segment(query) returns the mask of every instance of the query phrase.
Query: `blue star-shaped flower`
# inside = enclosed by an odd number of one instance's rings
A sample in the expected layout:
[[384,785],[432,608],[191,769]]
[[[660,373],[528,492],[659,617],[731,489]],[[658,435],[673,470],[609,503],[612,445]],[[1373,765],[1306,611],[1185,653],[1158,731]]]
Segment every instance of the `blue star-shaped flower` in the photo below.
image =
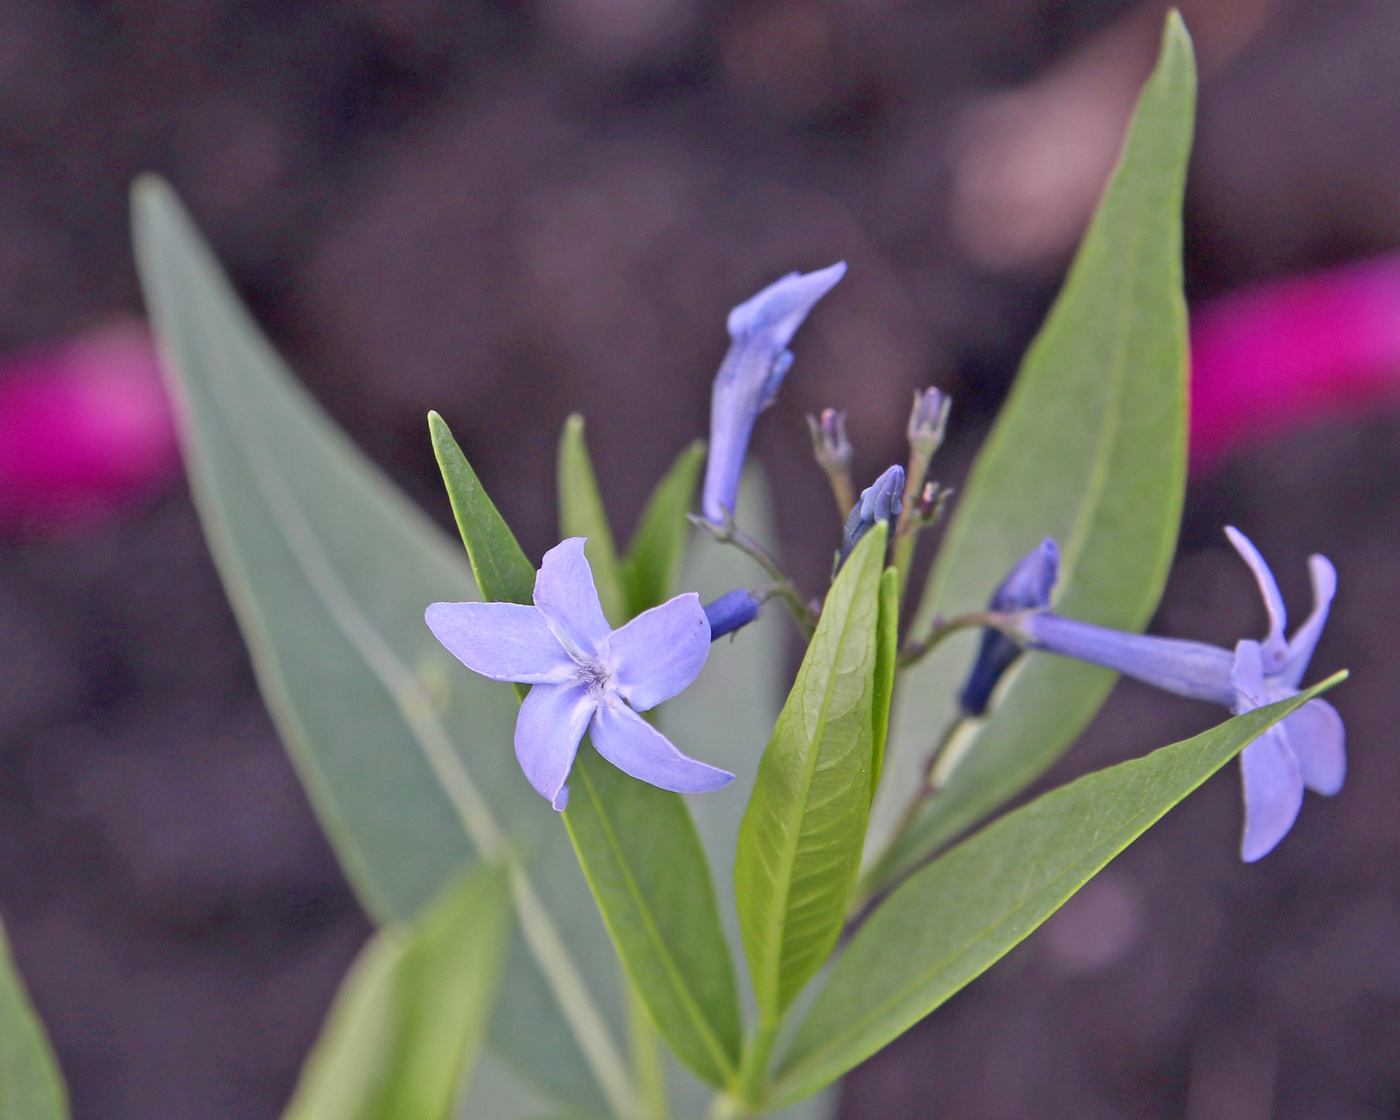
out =
[[[1253,571],[1269,615],[1269,630],[1263,641],[1241,640],[1233,651],[1205,643],[1115,631],[1032,608],[1019,621],[1020,640],[1029,647],[1100,665],[1176,694],[1220,704],[1239,714],[1295,695],[1325,625],[1337,583],[1335,568],[1326,558],[1315,554],[1309,561],[1314,599],[1314,610],[1290,640],[1285,638],[1286,612],[1276,581],[1260,553],[1242,533],[1227,527],[1227,537]],[[1341,790],[1346,772],[1345,733],[1341,717],[1327,701],[1314,698],[1247,746],[1241,754],[1245,815],[1241,855],[1249,863],[1270,852],[1290,829],[1300,809],[1305,788],[1328,796]],[[1059,555],[1048,540],[1018,565],[1017,572],[1033,572],[1038,587],[1031,607],[1047,606]],[[988,694],[995,680],[984,680],[991,668],[980,661],[973,675],[979,697]],[[997,676],[1008,662],[994,666]]]
[[702,670],[711,644],[710,624],[696,594],[683,594],[644,612],[614,632],[604,617],[581,538],[569,538],[546,553],[534,586],[534,606],[508,603],[435,603],[426,610],[426,622],[439,641],[470,669],[493,680],[532,684],[521,707],[514,738],[517,757],[529,783],[559,811],[568,803],[567,779],[584,732],[588,731],[598,753],[627,774],[664,789],[685,793],[706,792],[728,785],[734,775],[686,756],[639,715],[684,690]]

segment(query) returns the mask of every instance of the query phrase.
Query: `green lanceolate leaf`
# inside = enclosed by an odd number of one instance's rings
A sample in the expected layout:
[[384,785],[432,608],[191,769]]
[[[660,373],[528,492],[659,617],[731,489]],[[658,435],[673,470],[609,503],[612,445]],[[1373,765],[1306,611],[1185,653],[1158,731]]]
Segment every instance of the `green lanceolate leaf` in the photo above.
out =
[[[499,1006],[489,1042],[503,1069],[578,1113],[638,1115],[616,1037],[623,1017],[613,949],[556,814],[523,780],[510,745],[519,704],[509,688],[470,674],[433,639],[422,619],[429,602],[474,600],[479,595],[463,552],[382,476],[309,398],[248,316],[168,186],[148,178],[135,189],[136,244],[143,284],[180,422],[182,444],[204,530],[252,657],[261,691],[343,868],[368,912],[380,924],[409,919],[474,857],[509,861],[518,932],[507,970],[513,997]],[[530,853],[528,867],[511,853]]]
[[0,1120],[66,1120],[69,1114],[66,1089],[45,1031],[33,1007],[13,961],[5,932],[0,928]]
[[905,1031],[1006,954],[1137,837],[1270,726],[1345,677],[1344,672],[1294,698],[1234,718],[1201,735],[1085,777],[1049,793],[997,821],[912,876],[883,903],[847,947],[800,1028],[780,1068],[774,1097],[780,1102],[794,1100],[823,1087]]
[[584,418],[578,414],[571,414],[565,422],[558,450],[557,477],[561,538],[586,537],[585,554],[589,562],[605,616],[615,628],[627,620],[627,607],[619,576],[619,565],[613,537],[584,438]]
[[653,1023],[681,1061],[699,1077],[717,1087],[728,1085],[736,1072],[741,1041],[741,1024],[733,966],[722,929],[705,853],[683,798],[624,775],[589,748],[581,750],[570,778],[570,801],[564,816],[580,859],[627,972]]
[[761,1021],[772,1025],[824,962],[839,936],[868,818],[875,733],[874,702],[879,651],[880,588],[887,533],[884,525],[876,525],[851,555],[827,596],[818,625],[760,764],[756,784],[741,825],[734,876],[741,928]]
[[699,474],[705,455],[705,443],[697,440],[684,450],[653,491],[619,572],[629,618],[665,601],[674,594],[691,527],[686,516],[693,508]]
[[[1160,59],[1139,100],[1123,155],[1051,313],[1026,357],[1015,386],[972,470],[939,555],[912,631],[917,637],[934,621],[985,608],[991,593],[1016,561],[1047,535],[1057,538],[1063,556],[1056,609],[1064,615],[1119,629],[1139,630],[1147,623],[1159,599],[1175,545],[1184,490],[1186,413],[1186,324],[1181,275],[1181,202],[1192,129],[1196,81],[1189,39],[1176,13],[1168,18]],[[1033,654],[1012,680],[956,770],[873,877],[877,883],[909,867],[1020,792],[1062,754],[1097,710],[1112,684],[1113,674],[1080,663]],[[948,641],[901,677],[887,766],[872,824],[866,862],[876,863],[919,785],[930,752],[957,715],[955,695],[971,663],[977,635],[970,633]]]
[[509,898],[505,873],[478,869],[455,883],[413,923],[381,931],[367,946],[343,985],[285,1116],[289,1120],[448,1120],[478,1054],[495,998],[508,934]]
[[428,413],[430,436],[459,531],[469,556],[473,571],[482,599],[532,605],[535,572],[510,529],[487,494],[444,420],[436,411]]
[[871,773],[872,795],[878,786],[886,744],[898,647],[898,632],[900,608],[898,571],[892,567],[886,569],[881,578],[879,593],[879,625],[877,637],[877,661],[874,679],[873,710],[874,729]]

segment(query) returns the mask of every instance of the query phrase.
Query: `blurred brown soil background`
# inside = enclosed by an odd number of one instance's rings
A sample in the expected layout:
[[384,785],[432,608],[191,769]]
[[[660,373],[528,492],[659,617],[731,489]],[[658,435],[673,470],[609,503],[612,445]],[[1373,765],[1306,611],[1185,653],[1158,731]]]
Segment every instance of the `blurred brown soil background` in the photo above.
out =
[[[423,424],[428,407],[445,414],[532,557],[553,543],[553,441],[566,413],[581,410],[617,530],[627,532],[658,472],[705,424],[709,382],[725,345],[724,312],[781,273],[849,259],[852,271],[797,338],[797,364],[754,444],[776,487],[783,547],[801,580],[817,589],[838,531],[801,416],[829,405],[848,409],[860,480],[896,460],[911,387],[938,383],[956,398],[944,478],[962,472],[1061,276],[1152,55],[1163,9],[1104,0],[330,0],[295,4],[220,0],[2,0],[0,11],[0,349],[56,338],[140,306],[128,242],[125,192],[134,173],[158,169],[181,190],[258,316],[318,397],[400,484],[446,521]],[[1338,564],[1342,592],[1314,666],[1354,670],[1335,698],[1349,730],[1350,782],[1337,799],[1309,797],[1293,835],[1258,866],[1237,863],[1238,781],[1234,768],[1208,783],[1003,963],[847,1080],[843,1118],[1187,1117],[1191,1120],[1373,1120],[1400,1115],[1400,759],[1393,745],[1400,708],[1400,410],[1377,411],[1242,451],[1192,487],[1179,558],[1155,630],[1228,643],[1263,626],[1257,595],[1219,530],[1238,523],[1269,557],[1295,612],[1306,608],[1305,555],[1321,550]],[[278,1114],[339,977],[369,930],[318,831],[268,721],[182,484],[116,523],[72,535],[0,544],[0,908],[71,1087],[78,1120],[269,1120]],[[1386,0],[1203,0],[1185,12],[1200,47],[1205,80],[1188,202],[1188,273],[1192,296],[1400,245],[1400,6]],[[1054,782],[1201,730],[1220,714],[1124,684]]]

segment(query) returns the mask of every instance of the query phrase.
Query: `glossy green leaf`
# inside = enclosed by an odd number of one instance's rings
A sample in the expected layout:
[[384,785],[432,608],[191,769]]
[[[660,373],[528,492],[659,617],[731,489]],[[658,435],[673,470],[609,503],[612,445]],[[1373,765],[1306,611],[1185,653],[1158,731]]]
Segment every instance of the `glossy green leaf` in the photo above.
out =
[[489,1042],[506,1069],[579,1112],[638,1115],[617,1038],[623,1013],[612,947],[556,814],[524,781],[510,747],[518,704],[510,689],[469,673],[434,640],[422,620],[427,603],[476,599],[477,589],[462,550],[387,482],[304,392],[249,318],[168,186],[148,178],[135,191],[136,242],[142,279],[180,422],[184,452],[204,529],[248,645],[263,695],[343,868],[368,912],[380,923],[409,918],[475,855],[494,860],[529,852],[529,867],[515,861],[511,884],[519,934],[506,967],[512,998],[501,1003]]
[[620,569],[620,578],[629,618],[665,601],[674,595],[691,528],[687,515],[693,508],[699,475],[705,456],[705,443],[697,440],[685,449],[653,491]]
[[1037,927],[1124,848],[1276,721],[1345,677],[1344,672],[1294,698],[1234,718],[1203,734],[1072,782],[1003,817],[911,877],[880,906],[847,947],[797,1033],[780,1069],[774,1096],[780,1104],[819,1089],[886,1045],[988,968]]
[[34,1009],[14,963],[7,938],[0,928],[0,1120],[66,1120],[69,1114],[66,1088],[44,1028]]
[[285,1116],[285,1120],[448,1120],[479,1051],[497,991],[508,930],[509,898],[505,873],[479,869],[455,883],[415,922],[382,930],[365,949],[343,985]]
[[[913,629],[917,635],[934,620],[981,609],[1014,563],[1047,535],[1058,539],[1063,557],[1056,609],[1069,616],[1120,629],[1139,630],[1148,622],[1159,599],[1175,546],[1184,491],[1186,436],[1186,324],[1181,271],[1181,203],[1192,130],[1196,80],[1190,41],[1176,13],[1168,18],[1160,59],[1140,98],[1123,155],[1055,305],[1025,359],[1012,392],[974,466],[935,565]],[[1033,654],[1017,673],[946,786],[930,800],[903,844],[885,861],[883,878],[909,867],[1023,790],[1067,749],[1101,704],[1115,677],[1102,669]],[[938,739],[956,717],[956,692],[972,661],[977,635],[969,633],[950,640],[901,677],[891,747],[867,846],[868,864],[886,847]]]
[[459,531],[469,556],[474,576],[482,599],[532,605],[535,571],[510,529],[487,494],[444,420],[432,410],[428,415],[430,436]]
[[626,776],[588,747],[580,751],[570,778],[570,801],[564,816],[580,859],[627,972],[653,1023],[680,1059],[701,1079],[717,1087],[728,1084],[737,1069],[742,1030],[731,956],[722,931],[706,856],[683,797]]
[[734,878],[743,938],[761,1021],[771,1026],[825,961],[839,936],[868,818],[875,733],[874,700],[879,649],[880,589],[887,535],[883,523],[870,531],[847,561],[826,598],[820,620],[761,761],[755,787],[741,825]]
[[567,419],[561,435],[557,461],[557,480],[561,538],[586,537],[585,553],[591,568],[605,616],[615,628],[627,620],[627,606],[619,576],[619,563],[612,533],[585,441],[583,416],[573,413]]

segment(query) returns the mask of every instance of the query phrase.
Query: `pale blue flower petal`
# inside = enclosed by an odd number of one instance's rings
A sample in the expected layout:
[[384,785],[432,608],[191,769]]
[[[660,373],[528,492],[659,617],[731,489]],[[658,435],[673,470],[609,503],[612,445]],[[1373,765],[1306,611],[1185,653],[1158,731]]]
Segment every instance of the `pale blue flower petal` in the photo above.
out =
[[1229,651],[1204,643],[1121,632],[1046,613],[1029,615],[1021,625],[1032,647],[1106,667],[1151,685],[1184,696],[1230,706],[1236,697],[1231,678],[1236,659]]
[[598,661],[611,629],[603,613],[591,570],[584,552],[585,538],[567,538],[546,553],[536,579],[533,598],[544,619],[571,657],[580,662]]
[[[1234,696],[1228,705],[1235,714],[1241,714],[1269,703],[1272,698],[1268,695],[1261,642],[1250,639],[1242,639],[1237,643],[1231,672],[1231,688]],[[1286,698],[1281,696],[1272,699]]]
[[1287,833],[1295,821],[1302,803],[1304,787],[1298,761],[1281,729],[1276,726],[1247,746],[1241,754],[1245,819],[1240,857],[1246,862],[1253,862],[1268,854]]
[[771,403],[793,358],[786,348],[810,310],[844,276],[845,264],[840,263],[809,274],[790,273],[731,311],[727,325],[732,341],[713,384],[711,412],[711,434],[702,501],[703,514],[713,525],[722,526],[733,515],[739,480],[756,416]]
[[1280,591],[1269,567],[1251,541],[1242,533],[1231,525],[1224,528],[1228,539],[1253,572],[1265,604],[1269,620],[1269,631],[1262,644],[1266,672],[1284,658],[1286,646],[1284,635],[1287,620],[1285,607]]
[[1340,791],[1344,783],[1346,774],[1345,729],[1340,715],[1331,704],[1322,699],[1312,699],[1281,722],[1298,764],[1304,786],[1320,794],[1333,795]]
[[723,787],[733,780],[733,775],[682,754],[668,739],[634,712],[615,693],[604,697],[593,717],[591,732],[593,745],[606,760],[633,777],[664,789],[685,793],[709,792]]
[[596,695],[586,683],[536,684],[522,703],[516,726],[514,739],[517,758],[530,784],[556,808],[562,810],[567,799],[567,779],[581,739],[598,703]]
[[535,607],[509,603],[461,603],[434,603],[427,608],[425,619],[434,636],[467,667],[489,679],[533,684],[558,683],[574,679],[580,668],[570,657]]
[[681,692],[697,677],[707,659],[711,638],[709,621],[696,593],[686,593],[642,613],[613,633],[609,639],[604,661],[613,674],[620,692],[635,711],[645,711]]
[[1314,555],[1308,559],[1313,592],[1314,607],[1308,618],[1289,642],[1283,663],[1277,671],[1280,682],[1292,688],[1298,688],[1326,623],[1337,586],[1336,570],[1324,556]]

